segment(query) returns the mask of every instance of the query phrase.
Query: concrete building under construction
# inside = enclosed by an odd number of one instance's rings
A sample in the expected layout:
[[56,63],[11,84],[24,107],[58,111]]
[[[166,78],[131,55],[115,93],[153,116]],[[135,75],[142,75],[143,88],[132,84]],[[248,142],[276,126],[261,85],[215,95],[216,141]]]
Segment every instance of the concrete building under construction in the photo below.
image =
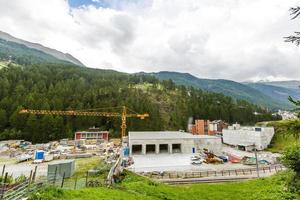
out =
[[268,147],[274,135],[274,128],[272,127],[242,127],[238,124],[232,124],[234,125],[228,127],[228,129],[223,129],[223,142],[226,144],[232,145],[244,150],[252,150],[254,147],[258,150],[262,150]]
[[189,133],[177,131],[146,131],[144,132],[129,132],[128,136],[130,153],[131,155],[138,154],[152,154],[171,153],[169,154],[176,153],[183,153],[187,154],[199,152],[200,149],[206,148],[210,150],[216,152],[220,152],[222,143],[220,137],[204,135],[193,135]]

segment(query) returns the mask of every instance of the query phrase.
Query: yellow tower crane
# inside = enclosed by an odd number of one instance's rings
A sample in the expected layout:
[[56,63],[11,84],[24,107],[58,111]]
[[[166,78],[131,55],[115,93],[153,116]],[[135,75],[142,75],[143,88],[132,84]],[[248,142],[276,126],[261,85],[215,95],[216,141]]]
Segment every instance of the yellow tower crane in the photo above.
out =
[[[51,115],[72,116],[88,116],[107,117],[121,117],[122,122],[121,127],[121,141],[126,134],[126,129],[127,127],[126,122],[127,118],[138,118],[143,120],[147,117],[149,117],[149,113],[139,114],[137,113],[125,106],[122,106],[122,109],[120,113],[118,112],[100,112],[96,111],[80,110],[69,110],[65,111],[55,110],[37,110],[23,109],[18,113],[22,114],[26,114],[45,115]],[[133,113],[129,113],[128,111],[135,112]],[[99,110],[97,109],[90,109],[93,110]]]

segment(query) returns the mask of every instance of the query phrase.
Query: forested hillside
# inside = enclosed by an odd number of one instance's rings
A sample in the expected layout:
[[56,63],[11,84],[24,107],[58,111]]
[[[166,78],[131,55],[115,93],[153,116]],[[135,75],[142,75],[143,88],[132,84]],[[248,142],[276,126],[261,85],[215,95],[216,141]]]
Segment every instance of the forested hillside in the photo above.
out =
[[58,59],[57,58],[53,56],[36,49],[30,48],[22,44],[20,44],[2,39],[0,38],[0,61],[3,60],[10,60],[16,63],[24,65],[40,64],[44,63],[48,63],[71,64],[70,62]]
[[221,79],[208,79],[198,78],[188,73],[170,72],[166,71],[162,71],[157,73],[149,73],[149,75],[152,75],[161,80],[165,80],[172,79],[176,84],[180,85],[191,86],[205,90],[211,92],[215,92],[224,94],[224,95],[232,97],[236,99],[240,99],[275,110],[282,109],[290,109],[294,106],[288,101],[288,96],[292,96],[297,99],[300,95],[299,91],[296,89],[285,88],[277,85],[277,87],[266,84],[256,83],[258,84],[243,83],[239,83],[234,81]]
[[[120,119],[88,117],[76,117],[21,115],[17,113],[21,108],[62,110],[75,109],[107,108],[105,111],[118,111],[109,108],[125,105],[139,113],[147,112],[150,114],[150,118],[145,120],[129,119],[128,130],[171,130],[186,129],[189,117],[195,118],[216,119],[221,118],[229,122],[253,123],[263,120],[272,120],[271,115],[258,107],[243,101],[235,102],[229,97],[219,94],[209,93],[196,89],[177,86],[171,81],[160,81],[152,76],[133,75],[107,70],[91,69],[78,67],[73,65],[45,64],[29,65],[25,67],[15,64],[11,64],[7,67],[3,67],[0,71],[0,139],[18,138],[38,142],[68,137],[73,137],[73,131],[80,130],[93,126],[100,127],[105,130],[110,129],[114,135],[118,134],[120,125]],[[255,111],[263,114],[254,116]]]
[[[51,56],[50,61],[55,61],[53,59],[54,57],[57,63],[57,60],[62,60],[69,63],[72,63],[79,66],[84,66],[80,61],[71,55],[70,54],[61,52],[55,49],[49,48],[37,43],[34,43],[17,38],[9,34],[2,31],[0,31],[0,38],[2,41],[0,41],[0,50],[5,50],[1,53],[9,54],[7,55],[13,55],[12,57],[16,58],[17,57],[23,57],[27,55],[27,56],[35,56],[36,59],[39,56],[41,52],[43,53],[42,58],[48,57],[45,61],[49,61],[49,56]],[[7,42],[8,46],[6,44],[4,49],[3,48],[3,41]],[[8,47],[14,51],[6,51]],[[30,60],[30,58],[31,57],[27,57],[26,60]],[[36,54],[38,55],[33,55]]]

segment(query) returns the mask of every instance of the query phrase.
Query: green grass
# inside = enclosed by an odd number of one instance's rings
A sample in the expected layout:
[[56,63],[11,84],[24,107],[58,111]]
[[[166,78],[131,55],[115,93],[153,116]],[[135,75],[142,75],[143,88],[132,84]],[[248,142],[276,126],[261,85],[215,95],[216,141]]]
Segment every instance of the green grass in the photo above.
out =
[[76,170],[74,176],[80,176],[78,177],[85,176],[87,171],[94,168],[101,166],[103,164],[99,157],[91,157],[89,158],[83,158],[77,159],[75,160]]
[[4,165],[4,164],[8,165],[9,164],[13,164],[17,163],[17,159],[15,158],[8,158],[0,157],[0,165]]
[[132,199],[147,200],[157,200],[161,199],[170,200],[226,200],[243,200],[241,199],[250,200],[268,200],[299,199],[299,196],[286,192],[285,184],[285,180],[288,176],[288,172],[281,173],[271,177],[254,180],[232,183],[206,184],[199,184],[179,186],[171,186],[151,181],[143,177],[138,176],[130,172],[126,172],[126,176],[122,183],[116,185],[112,188],[101,187],[99,188],[88,188],[77,190],[68,190],[46,189],[41,192],[46,199],[83,200],[94,200],[99,199],[104,200],[119,199],[134,200]]
[[286,147],[295,144],[300,143],[300,139],[295,138],[292,133],[288,131],[288,127],[295,123],[299,123],[300,125],[300,120],[298,119],[294,120],[283,120],[279,121],[263,122],[257,124],[263,124],[269,126],[273,126],[275,129],[275,134],[271,142],[271,144],[269,148],[267,150],[274,152],[282,153]]
[[283,137],[284,136],[278,136],[276,135],[273,140],[270,147],[266,150],[276,153],[277,152],[282,153],[287,146],[289,146],[293,144],[300,144],[300,140],[298,138],[298,140],[291,136],[287,136]]
[[0,61],[0,69],[6,67],[7,67],[7,62],[4,61]]

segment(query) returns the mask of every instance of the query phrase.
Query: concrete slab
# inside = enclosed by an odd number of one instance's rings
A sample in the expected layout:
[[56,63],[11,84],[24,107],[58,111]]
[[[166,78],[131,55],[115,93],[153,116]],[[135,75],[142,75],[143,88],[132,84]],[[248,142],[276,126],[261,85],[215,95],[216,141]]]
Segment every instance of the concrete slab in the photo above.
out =
[[220,164],[206,164],[204,163],[200,165],[193,165],[189,163],[191,162],[190,157],[194,154],[163,154],[155,155],[133,155],[134,163],[129,169],[136,172],[141,172],[164,171],[216,171],[227,170],[242,169],[253,168],[253,166],[249,166],[241,164],[234,164],[230,163]]

